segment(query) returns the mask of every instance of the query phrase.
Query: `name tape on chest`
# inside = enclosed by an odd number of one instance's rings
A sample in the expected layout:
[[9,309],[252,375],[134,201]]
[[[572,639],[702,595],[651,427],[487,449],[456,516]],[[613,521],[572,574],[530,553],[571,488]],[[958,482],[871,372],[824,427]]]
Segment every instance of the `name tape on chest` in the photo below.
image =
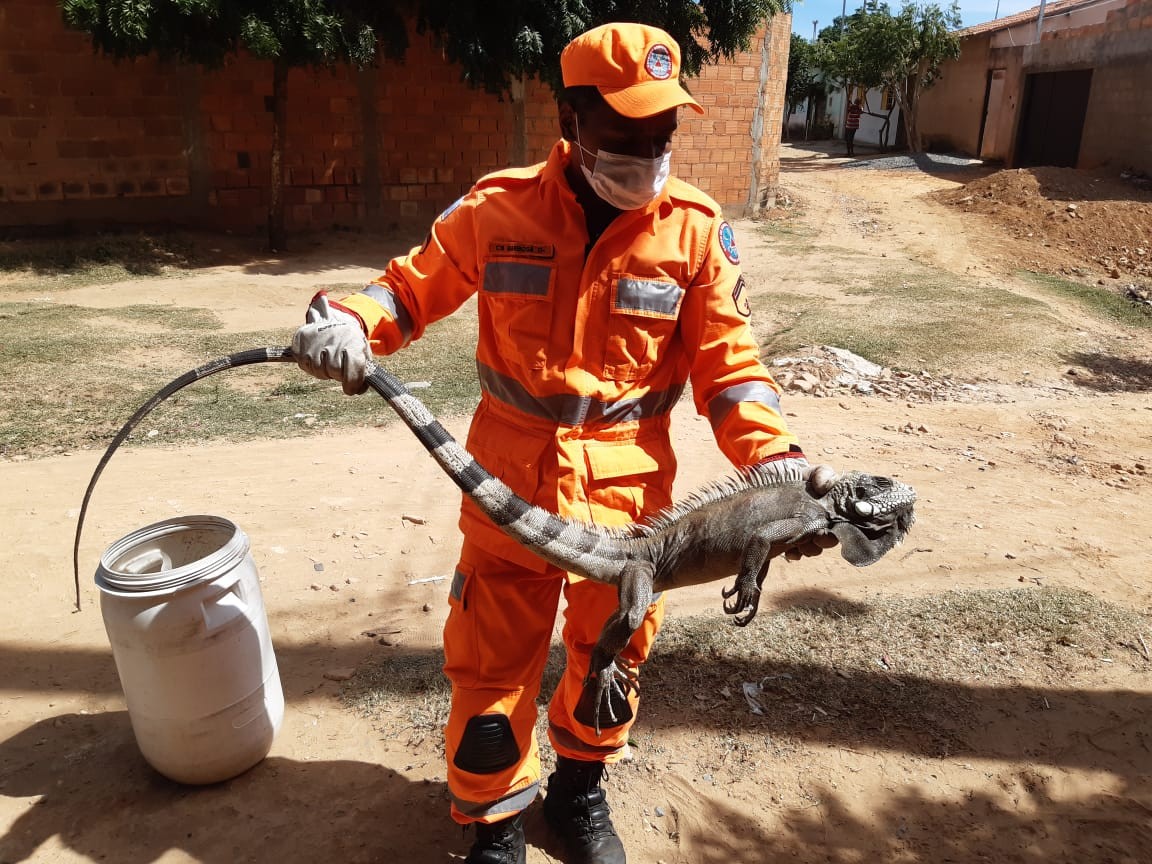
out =
[[545,259],[555,258],[555,247],[550,244],[544,244],[515,241],[494,241],[489,244],[489,252],[491,256]]

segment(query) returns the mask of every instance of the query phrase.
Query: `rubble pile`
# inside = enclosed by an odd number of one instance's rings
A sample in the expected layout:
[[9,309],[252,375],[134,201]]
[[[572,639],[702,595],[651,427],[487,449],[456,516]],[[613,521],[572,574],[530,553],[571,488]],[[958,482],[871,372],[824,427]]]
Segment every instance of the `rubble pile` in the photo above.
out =
[[847,350],[831,346],[804,346],[799,356],[777,358],[772,362],[774,378],[783,390],[823,397],[851,395],[876,397],[891,401],[920,402],[945,401],[977,402],[1000,401],[1002,397],[989,388],[957,380],[948,375],[888,369],[873,363]]
[[1142,280],[1152,277],[1152,181],[1129,172],[1095,171],[1067,168],[1039,167],[1000,170],[959,187],[932,193],[939,201],[985,217],[1000,227],[1006,236],[1014,238],[1012,262],[1017,266],[1108,284],[1108,280],[1133,279]]

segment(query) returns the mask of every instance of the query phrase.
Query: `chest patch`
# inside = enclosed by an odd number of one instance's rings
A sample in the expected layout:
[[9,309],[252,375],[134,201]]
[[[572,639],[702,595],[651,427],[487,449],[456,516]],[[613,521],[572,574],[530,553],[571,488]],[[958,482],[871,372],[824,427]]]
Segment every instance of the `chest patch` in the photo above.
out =
[[730,225],[726,221],[721,224],[718,233],[718,237],[721,248],[726,258],[733,264],[738,264],[740,260],[739,254],[736,243],[734,232]]

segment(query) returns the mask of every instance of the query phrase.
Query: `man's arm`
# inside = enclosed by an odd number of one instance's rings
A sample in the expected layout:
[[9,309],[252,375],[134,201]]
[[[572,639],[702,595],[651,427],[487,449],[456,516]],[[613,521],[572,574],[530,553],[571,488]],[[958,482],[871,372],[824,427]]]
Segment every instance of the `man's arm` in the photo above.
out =
[[477,282],[474,219],[480,196],[474,191],[444,212],[434,223],[423,245],[390,262],[384,274],[359,292],[334,300],[321,293],[314,297],[306,317],[306,324],[297,330],[292,345],[299,367],[316,378],[342,380],[346,394],[361,393],[367,388],[364,382],[366,365],[372,354],[385,355],[393,353],[421,336],[428,325],[452,313],[475,291]]
[[[760,465],[762,470],[783,469],[786,462],[811,470],[795,436],[788,428],[780,405],[780,389],[759,358],[759,348],[750,327],[751,310],[734,235],[728,223],[717,217],[712,227],[704,262],[686,293],[681,316],[682,331],[691,362],[690,372],[697,411],[709,419],[720,450],[737,466]],[[811,538],[800,546],[773,548],[771,555],[783,554],[790,559],[818,555],[839,542],[832,533]]]
[[739,254],[731,227],[718,216],[712,224],[704,258],[693,282],[687,289],[681,314],[681,328],[691,365],[690,373],[697,412],[708,418],[720,449],[735,465],[748,465],[774,458],[802,458],[797,439],[789,430],[782,414],[779,387],[759,359],[759,348],[750,327],[750,310],[747,287],[739,266]]

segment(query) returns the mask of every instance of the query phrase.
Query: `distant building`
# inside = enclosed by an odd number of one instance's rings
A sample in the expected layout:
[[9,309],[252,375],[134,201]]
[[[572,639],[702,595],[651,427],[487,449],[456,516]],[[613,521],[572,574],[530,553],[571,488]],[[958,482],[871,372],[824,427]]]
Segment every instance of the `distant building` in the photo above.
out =
[[960,31],[961,56],[943,65],[941,80],[922,95],[918,123],[927,148],[951,149],[1014,166],[1051,165],[1088,168],[1106,165],[1152,174],[1152,0],[1057,0],[1035,8]]
[[854,98],[860,97],[864,111],[854,143],[874,146],[880,149],[904,147],[906,143],[899,107],[891,90],[875,88],[866,91],[859,87],[853,87],[848,94],[839,86],[832,86],[825,95],[800,103],[795,111],[787,117],[790,140],[802,140],[807,129],[813,138],[830,138],[843,139],[844,120],[848,103]]

